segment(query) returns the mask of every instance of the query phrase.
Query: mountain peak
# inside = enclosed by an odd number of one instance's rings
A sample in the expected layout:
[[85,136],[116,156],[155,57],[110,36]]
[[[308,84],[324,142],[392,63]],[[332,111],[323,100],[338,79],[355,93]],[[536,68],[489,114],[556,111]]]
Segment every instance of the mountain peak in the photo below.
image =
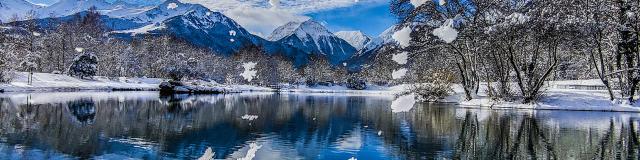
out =
[[355,48],[359,50],[363,48],[371,39],[370,37],[360,31],[340,31],[335,33],[336,36],[346,41]]

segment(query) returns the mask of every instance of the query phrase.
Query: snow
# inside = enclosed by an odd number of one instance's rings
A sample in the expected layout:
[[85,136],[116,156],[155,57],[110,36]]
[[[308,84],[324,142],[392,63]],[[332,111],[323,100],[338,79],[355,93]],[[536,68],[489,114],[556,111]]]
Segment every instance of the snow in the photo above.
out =
[[174,9],[178,8],[178,5],[175,3],[170,3],[167,5],[167,9]]
[[528,20],[529,22],[530,17],[525,15],[521,13],[516,12],[506,17],[505,18],[508,23],[513,24],[525,24]]
[[250,115],[246,114],[242,116],[241,119],[245,120],[252,121],[258,118],[258,116],[256,115]]
[[413,94],[407,94],[409,95],[404,95],[399,97],[392,102],[391,106],[392,112],[396,113],[399,112],[407,112],[411,110],[416,102],[415,95]]
[[392,78],[395,79],[400,79],[405,76],[405,75],[408,70],[405,68],[401,68],[401,69],[393,71],[392,74]]
[[235,40],[233,39],[229,39],[230,42],[235,42]]
[[412,31],[412,29],[408,26],[407,26],[402,29],[398,31],[395,32],[392,36],[393,39],[403,48],[408,47],[410,44],[411,39],[410,34]]
[[436,29],[434,29],[433,34],[434,35],[438,37],[447,43],[451,43],[452,42],[456,39],[458,35],[458,31],[453,28],[453,20],[451,19],[447,19],[443,25]]
[[244,72],[240,74],[245,80],[250,81],[256,76],[257,72],[255,69],[255,66],[258,64],[254,62],[245,62],[247,63],[243,63]]
[[41,35],[41,33],[36,32],[32,32],[32,35],[37,37]]
[[377,134],[379,136],[383,135],[382,134],[382,131],[378,131]]
[[392,56],[392,60],[399,64],[403,65],[407,63],[408,61],[408,52],[401,52],[403,53],[395,54]]
[[439,0],[439,5],[443,6],[444,5],[446,4],[446,0]]
[[138,34],[146,34],[150,32],[148,31],[152,31],[162,29],[166,27],[164,25],[156,24],[151,24],[135,29],[127,30],[117,31],[113,31],[113,33],[128,33],[134,36]]
[[280,2],[280,0],[269,0],[269,3],[272,7],[272,9],[278,9]]
[[410,0],[410,2],[414,7],[415,8],[416,8],[422,5],[428,1],[429,0]]
[[76,47],[75,50],[76,52],[80,52],[79,53],[84,51],[84,48]]
[[[358,160],[354,157],[352,157],[347,160]],[[356,1],[357,1],[358,0],[356,0]]]
[[236,36],[236,31],[234,30],[230,30],[229,33],[230,36]]
[[0,84],[0,89],[4,89],[7,92],[49,91],[66,91],[71,90],[75,91],[80,90],[110,90],[117,89],[140,90],[156,90],[162,79],[150,78],[125,78],[127,77],[110,78],[97,76],[90,80],[76,78],[67,75],[44,73],[33,73],[33,82],[30,86],[27,82],[29,72],[17,72],[12,82],[8,84]]
[[249,147],[250,147],[245,156],[245,157],[237,159],[240,160],[251,160],[256,156],[256,152],[263,146],[259,145],[255,144],[257,143],[251,143]]
[[205,153],[199,158],[197,159],[200,160],[213,160],[213,158],[215,154],[212,150],[211,146],[210,148],[209,146],[205,151]]
[[352,46],[358,50],[359,50],[365,47],[365,45],[372,39],[360,31],[340,31],[335,33],[336,36],[344,40]]

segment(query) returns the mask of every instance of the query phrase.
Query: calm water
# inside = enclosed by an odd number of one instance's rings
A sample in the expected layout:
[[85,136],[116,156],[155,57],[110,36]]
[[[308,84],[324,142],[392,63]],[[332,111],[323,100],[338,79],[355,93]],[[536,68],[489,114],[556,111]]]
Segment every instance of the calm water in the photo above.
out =
[[[234,159],[244,157],[253,145],[259,146],[254,159],[346,159],[353,157],[363,160],[376,159],[527,159],[531,158],[550,159],[587,159],[604,158],[637,159],[640,154],[639,143],[640,114],[603,112],[570,112],[566,111],[492,110],[463,109],[452,106],[421,104],[408,113],[392,113],[389,107],[392,98],[380,96],[311,95],[295,94],[253,94],[189,96],[183,95],[161,96],[154,92],[138,92],[104,93],[88,92],[84,93],[58,93],[0,94],[0,159],[83,159],[87,158],[106,159],[138,158],[145,159],[191,159],[200,157],[208,147],[212,148],[216,158]],[[257,119],[251,121],[241,118],[245,115],[257,115]]]

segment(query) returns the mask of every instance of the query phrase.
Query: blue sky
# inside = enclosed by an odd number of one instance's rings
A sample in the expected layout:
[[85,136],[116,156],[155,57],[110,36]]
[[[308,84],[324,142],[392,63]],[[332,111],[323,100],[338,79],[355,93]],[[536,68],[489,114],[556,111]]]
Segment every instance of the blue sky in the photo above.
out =
[[396,23],[396,19],[393,14],[390,13],[388,3],[368,4],[363,3],[352,6],[334,9],[305,14],[311,18],[322,23],[329,28],[329,30],[333,32],[345,30],[359,30],[370,36],[376,36],[378,35],[392,25]]
[[[295,1],[289,1],[281,0],[281,8],[287,9],[291,12],[300,16],[307,16],[325,25],[330,31],[334,32],[346,30],[359,30],[370,36],[374,37],[378,35],[396,22],[395,17],[390,13],[388,0],[361,0],[358,2],[351,2],[339,1],[331,2],[333,0],[312,0],[317,3],[302,2],[305,0]],[[233,9],[226,6],[237,6],[248,5],[254,7],[269,7],[267,1],[269,0],[185,0],[199,2],[210,8],[217,8],[221,10],[227,9]],[[51,5],[59,0],[29,0],[30,2]],[[272,29],[285,22],[279,22],[273,26],[266,27],[260,26],[245,26],[249,30],[262,27],[266,30]],[[138,2],[138,3],[150,1],[152,3],[157,3],[164,0],[126,0],[129,2]],[[248,19],[231,16],[242,24],[248,21],[255,21],[255,19]],[[268,31],[262,31],[263,35],[268,34]],[[280,13],[275,15],[284,18]],[[116,0],[105,0],[111,2]],[[332,3],[322,3],[324,2],[330,2]]]

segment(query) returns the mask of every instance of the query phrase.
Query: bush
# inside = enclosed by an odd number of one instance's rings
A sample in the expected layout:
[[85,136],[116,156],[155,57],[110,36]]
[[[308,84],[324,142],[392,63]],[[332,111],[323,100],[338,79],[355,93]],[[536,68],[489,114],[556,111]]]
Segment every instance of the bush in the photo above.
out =
[[451,94],[453,91],[451,87],[455,79],[454,75],[450,72],[445,70],[435,70],[430,72],[430,73],[423,77],[419,77],[419,82],[413,85],[410,91],[416,94],[419,100],[421,101],[434,102],[443,99]]
[[89,52],[85,52],[75,58],[70,66],[68,71],[69,75],[74,76],[80,77],[82,79],[89,77],[95,76],[97,71],[97,64],[98,60],[95,54]]

